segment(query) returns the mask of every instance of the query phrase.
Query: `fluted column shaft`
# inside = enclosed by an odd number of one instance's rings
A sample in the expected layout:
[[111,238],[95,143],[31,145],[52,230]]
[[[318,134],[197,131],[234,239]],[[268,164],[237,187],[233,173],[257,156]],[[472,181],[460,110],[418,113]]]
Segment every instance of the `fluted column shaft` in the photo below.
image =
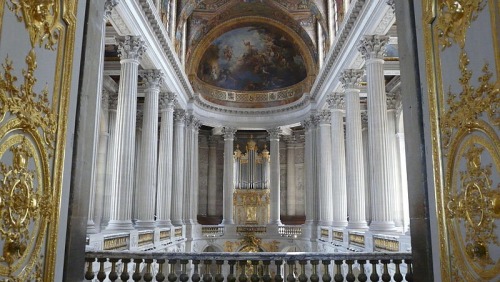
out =
[[116,138],[115,153],[116,160],[115,164],[114,183],[110,219],[107,229],[112,230],[129,230],[133,229],[131,218],[132,212],[132,200],[134,175],[135,129],[136,121],[135,117],[137,105],[137,82],[139,61],[145,49],[143,40],[136,36],[125,36],[125,38],[117,38],[119,48],[121,68],[117,112]]
[[217,155],[217,136],[210,136],[209,141],[208,164],[209,162],[208,173],[208,193],[207,197],[208,211],[209,216],[216,216],[216,210],[217,204],[216,206],[217,192],[216,188],[217,174],[217,167],[216,163]]
[[234,224],[233,205],[234,177],[233,153],[234,145],[233,143],[234,139],[234,134],[236,133],[236,129],[227,127],[223,128],[224,140],[224,160],[223,183],[223,219],[222,223],[227,225]]
[[268,130],[270,137],[270,190],[270,204],[271,202],[270,211],[270,224],[281,225],[280,214],[280,168],[279,145],[279,136],[281,132],[281,128],[274,128],[269,130]]
[[393,210],[394,222],[396,227],[403,227],[403,210],[401,194],[400,175],[400,170],[398,157],[398,147],[396,143],[396,116],[397,112],[396,107],[396,95],[393,93],[387,93],[387,128],[388,132],[387,136],[388,148],[388,164],[389,180],[388,178],[389,187],[392,187],[393,192],[389,193],[390,201],[394,206]]
[[115,164],[116,160],[114,147],[116,144],[116,112],[118,96],[116,94],[108,96],[108,140],[107,147],[106,170],[106,176],[104,193],[103,210],[102,220],[101,225],[107,225],[110,219],[111,205],[111,199],[114,185],[113,182],[115,180],[113,176],[115,168]]
[[347,176],[346,180],[347,188],[348,210],[349,221],[348,228],[357,229],[363,229],[367,228],[367,224],[365,214],[365,193],[363,159],[363,149],[361,127],[361,117],[359,91],[356,87],[364,71],[360,70],[345,70],[341,75],[341,80],[345,89],[346,117],[346,142],[349,146],[346,146],[346,156]]
[[287,187],[287,215],[292,216],[296,215],[296,205],[295,201],[296,195],[296,184],[295,177],[296,179],[295,168],[295,140],[288,140],[287,143],[287,183],[286,181]]
[[371,162],[370,187],[372,191],[372,196],[377,198],[377,205],[372,207],[372,221],[369,229],[376,231],[389,231],[394,229],[394,204],[391,200],[391,196],[394,191],[394,187],[391,187],[390,178],[390,167],[388,142],[387,111],[386,102],[385,83],[383,71],[383,57],[385,50],[385,45],[388,41],[388,36],[370,35],[364,37],[360,44],[359,49],[366,62],[366,67],[368,90],[368,116],[369,154]]
[[343,115],[344,117],[344,100],[341,93],[335,93],[329,97],[327,101],[330,107],[331,123],[332,159],[332,199],[331,204],[333,211],[333,219],[332,226],[337,227],[343,227],[347,226],[347,200],[346,177],[345,147],[344,128]]
[[317,221],[317,217],[316,208],[317,204],[316,199],[315,185],[314,179],[316,178],[315,163],[315,149],[316,147],[314,135],[314,123],[312,118],[309,118],[301,122],[305,129],[305,158],[304,162],[305,178],[305,188],[306,204],[306,225],[314,225]]
[[333,199],[332,186],[332,172],[331,129],[331,117],[329,111],[323,111],[318,113],[319,141],[318,161],[319,169],[319,203],[319,225],[331,226],[333,221],[333,210],[331,207],[331,200]]
[[154,228],[155,214],[156,191],[157,169],[158,135],[158,126],[159,98],[160,86],[162,82],[162,73],[157,70],[149,70],[142,73],[143,82],[145,83],[145,95],[143,115],[141,154],[139,160],[139,184],[137,197],[139,198],[138,215],[138,219],[136,223],[136,228]]
[[167,227],[171,225],[171,214],[172,192],[173,148],[173,118],[175,97],[175,93],[160,93],[160,114],[161,118],[159,142],[158,165],[158,172],[157,211],[156,210],[157,217],[156,226],[161,227]]
[[[141,158],[142,142],[142,137],[143,115],[143,103],[138,104],[138,108],[136,114],[136,119],[135,142],[135,160],[139,160]],[[138,209],[140,205],[139,202],[139,197],[140,191],[138,191],[140,186],[140,167],[141,165],[139,161],[134,161],[134,179],[133,198],[132,215],[132,219],[135,220],[138,218],[138,214],[139,210]]]
[[184,176],[184,169],[185,125],[185,110],[176,110],[174,114],[173,159],[172,195],[171,208],[171,222],[175,225],[182,225],[183,223],[182,217],[183,205]]
[[193,115],[189,113],[186,117],[185,139],[184,162],[184,176],[185,176],[184,180],[183,203],[183,208],[182,217],[185,224],[192,224],[191,215],[190,211],[193,204],[192,199],[193,189],[192,184],[193,173],[192,169],[193,161],[192,157],[193,151],[193,132],[192,128],[193,124]]
[[198,213],[199,193],[199,130],[200,124],[199,120],[195,120],[192,130],[193,130],[193,160],[192,165],[193,175],[192,179],[193,195],[193,205],[191,208],[191,217],[194,224],[198,224],[197,217]]

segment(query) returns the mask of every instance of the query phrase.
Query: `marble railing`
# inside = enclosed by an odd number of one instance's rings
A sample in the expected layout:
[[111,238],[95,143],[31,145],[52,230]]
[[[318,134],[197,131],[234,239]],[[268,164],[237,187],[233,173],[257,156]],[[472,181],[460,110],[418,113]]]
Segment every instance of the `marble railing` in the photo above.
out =
[[84,277],[87,281],[130,281],[188,281],[221,282],[225,280],[232,282],[261,281],[265,282],[278,281],[296,282],[319,281],[327,282],[334,281],[401,281],[413,281],[412,262],[412,257],[410,253],[175,253],[153,252],[86,252],[86,267]]

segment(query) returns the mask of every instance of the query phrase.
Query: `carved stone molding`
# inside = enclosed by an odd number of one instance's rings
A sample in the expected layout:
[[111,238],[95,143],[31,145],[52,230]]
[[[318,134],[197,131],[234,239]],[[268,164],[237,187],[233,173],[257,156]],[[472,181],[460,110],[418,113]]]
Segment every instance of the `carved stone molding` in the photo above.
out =
[[330,124],[331,122],[331,114],[329,110],[326,110],[318,112],[316,116],[319,124]]
[[376,59],[383,59],[385,52],[385,47],[389,40],[389,36],[379,35],[365,35],[363,39],[359,43],[358,49],[362,56],[365,60]]
[[237,129],[229,127],[224,127],[222,130],[223,135],[225,140],[228,139],[234,139],[234,134],[236,133]]
[[110,17],[112,12],[113,8],[119,4],[119,1],[117,0],[106,0],[104,4],[105,15],[106,17]]
[[181,109],[176,109],[174,112],[174,122],[177,123],[184,123],[186,119],[186,114],[185,110]]
[[275,128],[267,129],[268,134],[269,132],[270,139],[279,139],[279,137],[282,133],[282,132],[281,128],[277,127]]

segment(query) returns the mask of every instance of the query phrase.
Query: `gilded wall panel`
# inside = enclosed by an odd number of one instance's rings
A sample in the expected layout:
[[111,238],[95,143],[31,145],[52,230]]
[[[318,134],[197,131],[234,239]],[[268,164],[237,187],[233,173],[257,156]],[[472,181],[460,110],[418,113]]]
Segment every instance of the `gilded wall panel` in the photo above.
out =
[[425,56],[425,65],[431,126],[433,165],[436,205],[438,220],[441,273],[442,281],[491,281],[500,278],[500,251],[498,222],[500,206],[500,114],[497,110],[500,108],[498,30],[499,4],[494,0],[478,0],[462,1],[440,0],[434,1],[428,0],[423,3],[423,17]]
[[57,242],[58,238],[62,184],[63,166],[66,138],[68,104],[70,95],[76,22],[76,9],[77,1],[36,1],[0,0],[0,191],[0,281],[54,281]]

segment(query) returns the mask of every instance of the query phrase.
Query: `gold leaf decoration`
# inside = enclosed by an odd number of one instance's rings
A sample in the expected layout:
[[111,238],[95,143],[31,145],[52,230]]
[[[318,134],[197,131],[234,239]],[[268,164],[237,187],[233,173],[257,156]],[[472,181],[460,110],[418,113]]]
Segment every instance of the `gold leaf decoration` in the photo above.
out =
[[59,37],[59,31],[57,21],[59,10],[59,1],[49,0],[28,0],[24,1],[16,0],[10,0],[10,4],[8,7],[16,16],[19,21],[24,21],[27,30],[29,31],[31,44],[34,48],[37,43],[40,47],[45,42],[45,48],[52,50],[54,49]]
[[26,58],[28,69],[22,71],[24,78],[23,84],[19,87],[16,86],[17,77],[12,75],[13,70],[12,61],[8,59],[2,64],[4,71],[4,75],[0,77],[0,122],[3,121],[7,113],[15,115],[19,120],[22,126],[28,129],[33,130],[42,129],[44,140],[50,150],[49,157],[51,157],[55,148],[55,144],[57,125],[56,117],[50,107],[47,87],[43,89],[40,94],[35,93],[34,88],[37,81],[34,74],[37,67],[36,60],[36,54],[32,49]]
[[452,45],[453,42],[459,44],[460,48],[463,48],[465,44],[466,32],[471,23],[477,18],[479,13],[483,10],[487,3],[485,0],[441,0],[439,4],[439,13],[437,25],[440,46],[444,49]]
[[460,185],[463,189],[456,195],[450,195],[448,205],[448,214],[451,219],[458,219],[463,221],[465,228],[466,235],[465,239],[466,245],[466,252],[469,258],[484,266],[495,263],[490,256],[488,249],[488,245],[493,244],[498,245],[497,237],[494,232],[495,226],[495,208],[494,199],[498,197],[499,187],[496,190],[491,188],[492,182],[491,178],[492,170],[491,164],[485,166],[481,164],[481,155],[485,148],[473,143],[462,156],[466,161],[466,170],[460,172]]
[[452,93],[450,88],[447,94],[447,101],[448,108],[442,117],[440,122],[443,135],[443,145],[445,149],[448,148],[454,133],[461,128],[469,128],[473,127],[475,122],[484,117],[483,114],[487,114],[492,124],[497,126],[500,122],[500,113],[498,110],[500,107],[500,89],[495,88],[495,83],[491,82],[492,73],[490,72],[488,63],[485,63],[482,69],[483,74],[478,78],[479,86],[475,89],[470,83],[472,72],[466,68],[469,64],[469,60],[466,52],[462,50],[459,62],[459,67],[462,74],[458,81],[462,87],[462,91],[458,94]]

